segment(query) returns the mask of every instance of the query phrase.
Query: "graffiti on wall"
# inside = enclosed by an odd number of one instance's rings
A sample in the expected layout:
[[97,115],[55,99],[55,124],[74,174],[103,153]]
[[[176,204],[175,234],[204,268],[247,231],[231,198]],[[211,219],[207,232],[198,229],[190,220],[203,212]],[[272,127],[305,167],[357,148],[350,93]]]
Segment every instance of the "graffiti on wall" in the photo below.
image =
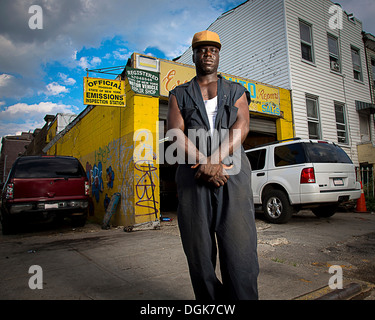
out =
[[112,189],[113,187],[114,179],[115,175],[114,171],[113,171],[111,166],[109,166],[106,170],[107,186]]
[[106,164],[107,161],[110,156],[111,150],[111,144],[107,144],[109,145],[103,147],[99,147],[97,151],[96,149],[94,156],[95,156],[94,162],[96,163],[100,162]]
[[100,193],[104,192],[103,191],[104,185],[103,187],[102,170],[102,164],[100,161],[97,166],[95,163],[91,172],[91,181],[92,193],[95,198],[98,203],[99,201]]
[[154,182],[157,178],[156,172],[157,168],[153,164],[149,162],[138,161],[134,165],[137,172],[136,183],[136,200],[135,205],[144,208],[148,208],[147,213],[142,215],[154,215],[157,217],[158,210],[157,207],[158,202],[155,197],[155,188],[156,186]]
[[101,193],[103,192],[104,186],[102,174],[102,164],[100,161],[97,165],[96,162],[93,166],[88,162],[86,162],[86,174],[91,186],[91,192],[93,197],[95,198],[96,202],[99,202],[100,194]]
[[156,155],[147,141],[141,142],[144,149],[151,154],[151,161],[138,161],[135,150],[134,145],[128,145],[125,137],[112,141],[105,146],[98,148],[94,153],[92,158],[93,162],[86,161],[86,172],[91,185],[92,197],[105,211],[114,192],[119,192],[121,195],[120,207],[123,214],[133,218],[137,216],[147,216],[157,215],[159,202],[157,198],[156,189],[159,179],[157,172],[157,167],[153,164],[156,159]]
[[157,158],[152,146],[153,144],[153,136],[151,132],[145,129],[135,131],[133,138],[136,145],[134,149],[133,157],[135,172],[135,186],[136,192],[135,207],[144,208],[144,210],[139,210],[138,215],[147,215],[151,216],[154,215],[157,217],[158,210],[157,208],[158,202],[155,196],[156,190],[155,191],[156,186],[155,181],[158,181],[157,170],[153,163]]
[[107,208],[111,197],[114,192],[121,192],[121,197],[120,208],[123,213],[134,212],[133,195],[134,194],[133,183],[134,179],[131,171],[132,161],[133,146],[125,146],[125,139],[120,138],[112,141],[106,145],[98,148],[91,157],[92,163],[90,160],[86,162],[86,173],[91,185],[91,193],[97,204],[99,204],[105,211]]

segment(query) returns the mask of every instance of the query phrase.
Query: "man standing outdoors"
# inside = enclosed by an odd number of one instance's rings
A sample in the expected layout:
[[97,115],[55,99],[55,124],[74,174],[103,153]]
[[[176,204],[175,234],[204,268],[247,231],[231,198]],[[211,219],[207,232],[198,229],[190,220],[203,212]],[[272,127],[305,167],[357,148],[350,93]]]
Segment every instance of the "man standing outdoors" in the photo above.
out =
[[[258,298],[257,279],[259,270],[257,255],[257,240],[254,216],[254,209],[251,186],[251,168],[243,149],[242,144],[249,131],[249,111],[250,95],[242,85],[226,80],[217,74],[221,44],[218,34],[206,30],[195,34],[192,41],[193,58],[196,68],[196,76],[189,82],[175,88],[170,93],[168,116],[168,130],[172,129],[177,139],[178,151],[182,152],[185,159],[191,160],[179,164],[176,174],[176,178],[179,202],[178,211],[178,221],[184,251],[187,257],[191,279],[196,299],[212,300],[217,299],[245,300]],[[218,248],[222,283],[217,277],[215,272],[217,255]],[[201,134],[195,135],[192,140],[190,133],[193,129],[197,131],[204,130],[203,143]]]

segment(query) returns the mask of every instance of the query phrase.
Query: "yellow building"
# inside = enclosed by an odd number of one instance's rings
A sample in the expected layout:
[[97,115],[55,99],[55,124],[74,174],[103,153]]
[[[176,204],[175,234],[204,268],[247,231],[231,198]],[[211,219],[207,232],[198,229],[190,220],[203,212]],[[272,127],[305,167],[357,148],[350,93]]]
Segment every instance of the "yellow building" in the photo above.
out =
[[[62,131],[57,133],[56,126],[51,126],[47,135],[48,144],[44,150],[50,155],[70,155],[78,158],[85,168],[91,185],[92,203],[91,218],[99,222],[102,220],[109,202],[114,193],[120,193],[121,200],[111,221],[112,224],[124,226],[128,229],[137,228],[156,228],[160,226],[160,212],[165,202],[169,201],[165,195],[169,194],[175,197],[173,166],[158,162],[165,157],[159,154],[159,145],[164,137],[169,90],[180,84],[188,81],[195,76],[195,69],[190,66],[138,54],[133,54],[131,68],[123,72],[120,77],[125,88],[126,106],[114,106],[90,105],[70,124]],[[245,148],[276,140],[282,140],[294,137],[290,91],[282,88],[270,86],[250,80],[223,74],[225,78],[242,83],[250,92],[252,99],[249,109],[251,120],[249,135],[245,142]],[[100,95],[90,94],[91,99]]]

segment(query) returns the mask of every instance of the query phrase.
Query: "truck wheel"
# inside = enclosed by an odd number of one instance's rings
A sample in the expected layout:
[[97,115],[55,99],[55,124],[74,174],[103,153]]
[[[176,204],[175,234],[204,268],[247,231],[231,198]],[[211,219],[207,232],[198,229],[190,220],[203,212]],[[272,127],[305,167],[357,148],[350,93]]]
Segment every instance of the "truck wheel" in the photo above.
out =
[[262,205],[264,213],[266,218],[269,222],[278,224],[285,223],[291,219],[293,213],[293,209],[289,202],[287,195],[281,190],[274,189],[267,192],[263,197]]
[[84,227],[86,222],[86,215],[81,215],[77,216],[72,216],[71,219],[71,224],[73,228]]
[[2,233],[3,235],[7,235],[14,234],[16,230],[15,225],[15,223],[11,218],[4,214],[2,214],[1,219],[2,229]]
[[330,205],[322,206],[315,208],[313,208],[312,211],[317,217],[322,218],[327,218],[332,216],[337,212],[338,208],[338,204],[334,204]]

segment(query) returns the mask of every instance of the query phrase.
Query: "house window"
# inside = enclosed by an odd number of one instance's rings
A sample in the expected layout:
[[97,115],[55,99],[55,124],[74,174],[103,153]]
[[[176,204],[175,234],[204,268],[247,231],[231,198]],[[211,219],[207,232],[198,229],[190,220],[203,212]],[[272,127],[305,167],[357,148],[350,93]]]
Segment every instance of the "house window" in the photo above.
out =
[[345,106],[342,104],[335,102],[334,106],[335,108],[336,127],[337,131],[338,143],[348,144],[347,131],[346,121],[345,112]]
[[307,114],[308,126],[309,138],[312,139],[321,139],[320,126],[319,108],[318,101],[318,97],[306,96],[306,102]]
[[372,81],[374,89],[375,87],[375,60],[373,59],[371,59],[372,73]]
[[351,51],[353,67],[353,71],[354,79],[361,81],[363,80],[362,77],[362,72],[360,54],[359,49],[357,49],[353,47],[351,47]]
[[313,52],[312,31],[312,26],[304,22],[300,21],[299,23],[300,33],[301,49],[302,59],[310,62],[314,62]]
[[328,46],[329,52],[330,66],[331,70],[338,72],[341,72],[341,66],[340,62],[339,53],[338,39],[335,37],[331,35],[328,35]]

